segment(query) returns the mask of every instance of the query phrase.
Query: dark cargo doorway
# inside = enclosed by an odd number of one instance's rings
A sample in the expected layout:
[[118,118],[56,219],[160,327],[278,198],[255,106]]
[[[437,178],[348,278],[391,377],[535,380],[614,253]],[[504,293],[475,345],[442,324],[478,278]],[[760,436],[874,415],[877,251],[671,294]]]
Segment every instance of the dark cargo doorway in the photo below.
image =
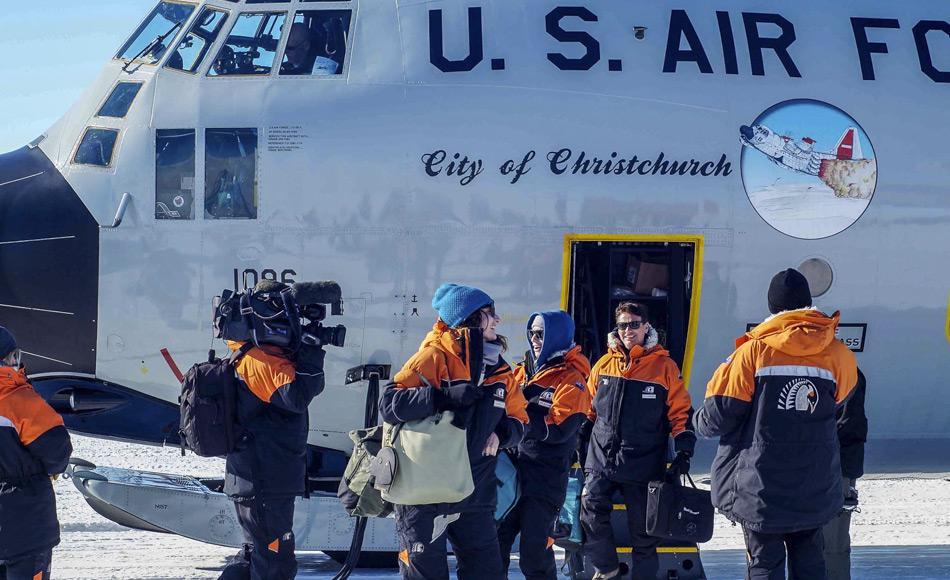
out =
[[565,302],[576,323],[575,339],[593,363],[607,351],[607,335],[614,327],[614,311],[621,302],[630,301],[645,305],[649,311],[650,324],[658,331],[660,344],[664,346],[686,375],[693,342],[690,326],[691,320],[695,319],[694,301],[698,303],[698,288],[697,263],[701,263],[702,238],[697,236],[579,236],[568,236],[565,249],[568,253]]

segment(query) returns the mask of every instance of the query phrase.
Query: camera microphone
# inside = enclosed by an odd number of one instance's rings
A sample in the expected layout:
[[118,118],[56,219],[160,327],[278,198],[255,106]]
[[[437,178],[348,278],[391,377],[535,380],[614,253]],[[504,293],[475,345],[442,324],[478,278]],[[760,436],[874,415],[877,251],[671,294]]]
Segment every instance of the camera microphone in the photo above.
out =
[[295,300],[300,306],[315,304],[335,304],[342,301],[342,292],[338,283],[333,281],[320,281],[316,282],[300,282],[294,283],[292,287]]

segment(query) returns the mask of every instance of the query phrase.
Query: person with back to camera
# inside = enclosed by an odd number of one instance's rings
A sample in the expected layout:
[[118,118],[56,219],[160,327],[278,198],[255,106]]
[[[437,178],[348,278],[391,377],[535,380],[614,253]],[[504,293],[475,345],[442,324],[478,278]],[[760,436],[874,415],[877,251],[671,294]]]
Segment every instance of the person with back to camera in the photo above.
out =
[[[293,522],[295,498],[305,493],[309,421],[308,406],[324,387],[323,367],[325,352],[321,346],[302,345],[293,361],[287,352],[277,346],[265,345],[251,348],[237,361],[235,368],[240,382],[237,404],[238,421],[245,429],[234,450],[227,457],[224,491],[235,503],[238,519],[247,541],[243,549],[224,569],[219,580],[284,580],[294,578],[297,571]],[[279,312],[283,310],[279,295],[288,289],[287,284],[266,280],[256,285],[252,293],[256,302]],[[231,351],[240,351],[245,343],[228,341]]]
[[498,449],[517,446],[523,437],[527,403],[513,377],[511,368],[501,355],[507,342],[495,331],[499,321],[493,301],[485,292],[473,287],[445,283],[436,290],[431,304],[440,316],[416,353],[410,358],[386,388],[380,402],[380,414],[387,423],[396,424],[425,418],[449,409],[465,425],[468,457],[458,459],[470,463],[475,489],[468,498],[456,503],[395,506],[396,527],[400,547],[399,564],[402,577],[407,580],[440,580],[449,578],[446,539],[451,540],[457,561],[457,572],[459,580],[499,580],[505,578],[494,519],[496,503],[496,466]]
[[840,314],[827,315],[813,308],[807,279],[795,269],[787,269],[773,276],[768,291],[768,305],[771,316],[736,341],[736,350],[720,365],[709,382],[704,403],[694,418],[697,432],[704,437],[719,437],[719,448],[711,470],[712,502],[726,517],[742,526],[747,552],[747,579],[784,580],[786,560],[790,574],[798,579],[819,580],[826,579],[821,528],[842,509],[841,467],[836,429],[836,409],[849,398],[858,377],[854,354],[835,335]]
[[[648,310],[641,303],[623,302],[615,310],[617,329],[609,335],[609,352],[598,360],[590,374],[588,389],[593,397],[589,448],[585,465],[586,479],[581,502],[581,521],[585,536],[585,551],[596,571],[594,579],[620,578],[620,570],[610,518],[613,510],[613,493],[619,490],[623,495],[633,549],[631,579],[654,580],[658,574],[659,563],[656,551],[660,539],[646,534],[646,512],[647,484],[668,475],[687,473],[697,437],[687,427],[692,404],[678,367],[665,348],[659,345],[657,332],[649,323]],[[671,435],[676,456],[667,472],[666,467]]]
[[62,419],[32,388],[20,363],[21,352],[13,335],[0,325],[0,580],[50,580],[53,547],[60,543],[60,532],[52,480],[66,470],[72,450],[71,441]]
[[590,397],[586,385],[591,365],[574,341],[574,323],[568,313],[559,310],[534,313],[528,318],[527,333],[531,349],[526,352],[525,361],[515,369],[515,379],[528,402],[529,425],[524,439],[518,447],[516,462],[521,491],[518,502],[499,525],[499,541],[506,571],[516,535],[521,534],[519,560],[521,570],[527,580],[556,580],[557,572],[551,534],[566,496],[568,476],[580,429],[590,411]]

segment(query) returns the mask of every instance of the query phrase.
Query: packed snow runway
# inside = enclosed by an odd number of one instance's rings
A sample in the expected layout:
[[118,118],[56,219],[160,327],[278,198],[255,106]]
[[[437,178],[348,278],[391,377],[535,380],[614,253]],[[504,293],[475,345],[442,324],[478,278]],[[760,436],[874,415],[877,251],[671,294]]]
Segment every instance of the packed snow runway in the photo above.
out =
[[[871,476],[859,482],[862,512],[853,517],[852,532],[855,548],[853,578],[871,580],[900,578],[904,580],[950,579],[950,474],[916,476]],[[175,536],[127,529],[102,518],[87,505],[71,482],[60,480],[55,485],[62,530],[62,542],[54,553],[53,577],[61,579],[214,579],[232,549],[214,546]],[[74,436],[75,455],[101,465],[200,476],[221,475],[224,461],[203,459],[192,455],[182,458],[177,448],[155,448]],[[735,579],[743,576],[744,560],[740,529],[719,517],[714,539],[702,547],[703,562],[710,579]],[[297,554],[300,565],[299,579],[332,578],[340,566],[321,553]],[[366,579],[399,578],[395,570],[354,573],[353,578]],[[510,578],[520,578],[515,560]]]

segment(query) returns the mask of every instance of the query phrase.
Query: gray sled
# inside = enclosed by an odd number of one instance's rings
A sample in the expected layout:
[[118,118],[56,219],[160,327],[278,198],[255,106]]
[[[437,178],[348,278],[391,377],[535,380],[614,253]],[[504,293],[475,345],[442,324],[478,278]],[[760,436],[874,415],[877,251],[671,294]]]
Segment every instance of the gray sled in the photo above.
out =
[[[106,518],[131,528],[176,534],[206,543],[238,548],[244,541],[232,502],[222,493],[213,490],[201,480],[192,477],[97,466],[84,460],[73,458],[67,474],[91,507]],[[335,559],[349,551],[356,520],[345,513],[335,495],[315,491],[309,499],[297,498],[295,510],[294,527],[297,551],[323,551]],[[391,555],[398,551],[394,518],[370,518],[367,522],[362,551]]]

